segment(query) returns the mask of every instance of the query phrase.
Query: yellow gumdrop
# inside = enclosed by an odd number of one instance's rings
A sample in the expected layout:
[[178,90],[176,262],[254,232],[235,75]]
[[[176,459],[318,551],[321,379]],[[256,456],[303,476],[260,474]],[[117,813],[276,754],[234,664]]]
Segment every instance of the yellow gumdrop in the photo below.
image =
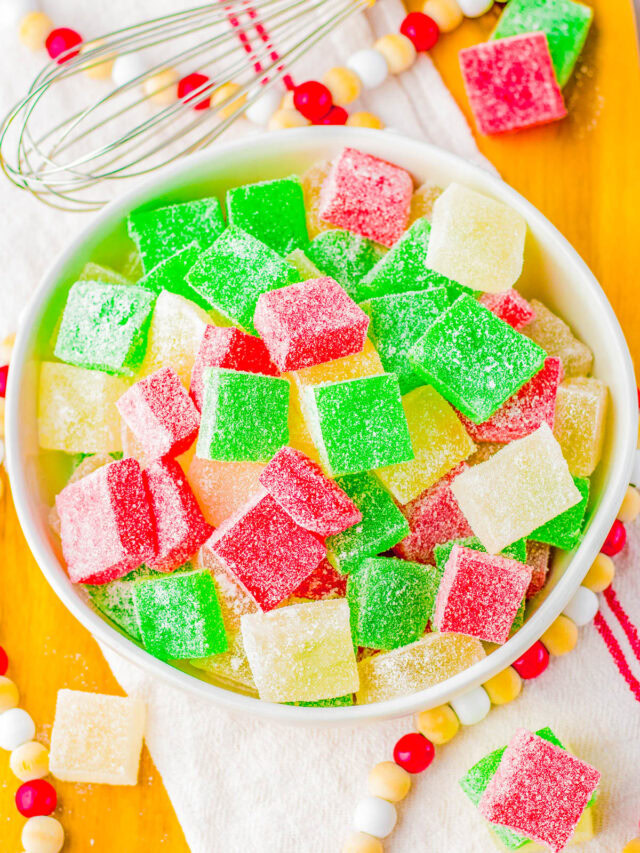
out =
[[12,680],[4,676],[0,676],[0,713],[17,707],[19,699],[19,693],[16,685]]
[[292,109],[280,109],[273,114],[269,120],[268,125],[268,130],[276,130],[285,129],[308,126],[310,122],[296,110]]
[[603,592],[612,583],[615,573],[615,565],[612,559],[603,553],[599,553],[592,564],[581,584],[595,593]]
[[218,110],[218,114],[221,119],[226,119],[231,117],[244,106],[247,97],[245,93],[236,98],[233,97],[241,88],[239,84],[233,82],[229,82],[224,84],[215,91],[211,98],[211,105],[213,109],[218,105],[224,105]]
[[[98,80],[102,79],[106,79],[110,77],[112,72],[115,57],[112,55],[106,55],[103,57],[97,57],[91,61],[91,65],[83,70],[87,77]],[[85,49],[87,50],[99,47],[103,40],[95,40]]]
[[347,106],[358,98],[361,90],[361,83],[359,77],[351,69],[341,66],[330,68],[321,79],[323,84],[330,90],[334,104],[341,106]]
[[453,30],[461,24],[463,19],[463,14],[456,0],[426,0],[422,7],[422,12],[432,18],[438,26],[441,32],[445,33]]
[[364,111],[358,111],[349,115],[346,124],[352,127],[360,127],[378,129],[382,129],[384,126],[380,118],[370,112]]
[[411,778],[409,773],[392,761],[385,761],[374,766],[370,772],[368,779],[368,785],[370,794],[393,803],[398,802],[405,798],[411,787]]
[[628,842],[623,849],[621,853],[640,853],[640,838],[635,838]]
[[458,731],[460,724],[458,718],[450,705],[441,705],[441,706],[421,712],[416,715],[416,727],[420,733],[436,745],[442,745],[452,740]]
[[25,15],[19,25],[18,35],[21,43],[30,49],[36,51],[44,48],[46,39],[49,34],[54,28],[53,22],[44,12],[38,11],[32,11]]
[[508,667],[490,679],[483,685],[493,705],[504,705],[514,700],[520,694],[522,687],[522,680],[520,676],[513,667]]
[[167,106],[173,103],[177,100],[177,87],[180,77],[179,73],[176,68],[170,67],[146,79],[143,83],[143,90],[146,96],[155,104]]
[[382,37],[375,42],[374,48],[385,57],[390,73],[395,74],[399,74],[410,68],[416,58],[416,50],[410,39],[400,33],[391,33]]
[[575,623],[568,617],[564,615],[560,615],[541,636],[541,641],[551,655],[558,656],[564,655],[573,650],[577,643],[578,639],[578,629]]
[[621,521],[625,523],[633,521],[640,513],[640,492],[632,486],[628,486],[627,490],[619,511],[617,517]]
[[379,839],[362,832],[355,832],[346,841],[342,848],[342,853],[383,853],[383,847],[382,843]]

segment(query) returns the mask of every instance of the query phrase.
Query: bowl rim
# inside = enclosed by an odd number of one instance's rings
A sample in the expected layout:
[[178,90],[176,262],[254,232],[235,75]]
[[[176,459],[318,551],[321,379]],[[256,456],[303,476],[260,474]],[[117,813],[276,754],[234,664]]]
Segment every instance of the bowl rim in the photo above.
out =
[[617,447],[610,466],[609,481],[587,533],[552,592],[512,639],[482,660],[440,684],[403,696],[372,704],[324,708],[291,706],[271,703],[206,682],[151,656],[101,618],[75,591],[30,512],[28,487],[22,462],[19,405],[21,378],[26,366],[32,329],[63,271],[81,247],[106,221],[117,219],[141,201],[145,202],[185,174],[231,153],[250,152],[265,145],[295,152],[305,144],[373,146],[384,136],[386,147],[391,131],[334,127],[309,127],[253,136],[226,142],[187,157],[151,176],[105,206],[51,263],[21,315],[9,375],[6,405],[7,462],[15,507],[23,531],[38,566],[60,600],[92,636],[133,664],[174,686],[229,710],[241,711],[275,723],[332,726],[395,718],[447,702],[488,680],[523,654],[541,635],[564,608],[580,584],[614,520],[628,484],[636,442],[638,413],[635,404],[636,386],[631,358],[620,324],[598,281],[574,248],[537,208],[501,179],[481,167],[435,145],[392,132],[398,147],[411,148],[462,172],[479,173],[489,192],[512,206],[546,235],[554,256],[563,256],[590,288],[621,359],[628,395],[623,398],[619,418],[627,426],[622,447]]

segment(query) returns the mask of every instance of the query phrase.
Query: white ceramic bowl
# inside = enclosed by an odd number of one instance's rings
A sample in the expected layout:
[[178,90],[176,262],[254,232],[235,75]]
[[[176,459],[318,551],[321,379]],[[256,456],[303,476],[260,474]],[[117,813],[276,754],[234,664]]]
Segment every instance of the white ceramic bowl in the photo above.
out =
[[[10,372],[7,406],[7,453],[14,498],[20,521],[38,564],[63,603],[96,638],[151,673],[218,705],[284,723],[335,724],[390,718],[441,704],[489,679],[531,646],[567,604],[595,557],[616,515],[628,481],[637,434],[637,400],[632,363],[620,326],[599,284],[577,254],[552,225],[520,195],[486,171],[430,145],[389,132],[341,128],[312,128],[285,131],[218,146],[165,170],[109,206],[96,216],[49,269],[22,319]],[[611,401],[604,455],[592,484],[592,498],[585,537],[575,553],[558,556],[547,587],[530,606],[526,623],[507,644],[464,672],[439,685],[411,695],[372,705],[334,708],[300,708],[263,702],[192,677],[186,664],[182,670],[155,659],[100,616],[70,582],[60,560],[59,547],[47,524],[48,507],[66,480],[62,454],[42,453],[37,442],[37,372],[39,359],[50,355],[50,341],[68,289],[88,259],[110,264],[122,258],[126,237],[124,221],[128,211],[150,201],[159,205],[212,194],[222,194],[230,186],[302,172],[313,162],[331,156],[345,145],[355,146],[407,168],[419,182],[429,179],[444,185],[455,180],[506,203],[522,214],[528,223],[524,273],[517,286],[526,297],[535,295],[568,320],[579,337],[588,343],[595,353],[594,373],[609,385]]]

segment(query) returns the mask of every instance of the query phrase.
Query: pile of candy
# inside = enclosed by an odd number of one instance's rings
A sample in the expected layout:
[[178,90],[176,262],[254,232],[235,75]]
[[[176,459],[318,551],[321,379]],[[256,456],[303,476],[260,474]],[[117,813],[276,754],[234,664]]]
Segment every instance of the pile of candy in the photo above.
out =
[[135,283],[92,263],[70,289],[57,332],[53,359],[40,365],[39,434],[42,448],[66,453],[77,463],[51,514],[72,582],[84,585],[95,607],[162,661],[190,661],[196,673],[268,701],[329,705],[375,702],[420,690],[452,676],[486,656],[483,643],[503,643],[523,622],[525,601],[545,584],[551,546],[568,550],[578,545],[587,515],[589,480],[603,449],[607,386],[589,375],[592,354],[549,309],[512,289],[522,270],[526,223],[513,209],[462,186],[415,188],[407,171],[363,152],[345,148],[331,163],[314,165],[306,175],[232,188],[226,196],[226,221],[216,197],[134,212],[127,221],[142,267]]

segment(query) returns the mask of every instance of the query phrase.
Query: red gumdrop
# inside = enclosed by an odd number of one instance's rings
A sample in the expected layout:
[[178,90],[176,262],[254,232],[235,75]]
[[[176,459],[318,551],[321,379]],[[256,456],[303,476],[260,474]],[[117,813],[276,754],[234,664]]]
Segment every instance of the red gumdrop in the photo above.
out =
[[79,50],[68,52],[74,47],[82,43],[82,37],[77,31],[64,27],[53,29],[46,38],[45,46],[51,59],[57,59],[59,64],[66,62],[79,54]]
[[610,557],[617,555],[623,548],[626,542],[626,530],[623,523],[617,518],[613,524],[601,548],[601,552]]
[[294,106],[305,118],[314,123],[319,123],[329,112],[333,105],[331,91],[323,84],[316,81],[307,81],[295,87],[293,100]]
[[7,671],[9,662],[8,657],[4,648],[0,646],[0,676],[4,676]]
[[8,377],[8,373],[9,365],[2,365],[0,368],[0,398],[4,398],[6,394],[6,390]]
[[547,650],[541,642],[537,640],[520,658],[513,662],[512,666],[524,680],[528,680],[538,677],[547,667],[549,663],[549,654]]
[[57,805],[57,796],[56,791],[50,783],[43,779],[37,779],[22,784],[16,792],[15,798],[16,806],[21,815],[27,818],[50,815],[55,809]]
[[408,38],[409,38],[418,52],[428,51],[437,43],[440,32],[438,25],[432,18],[425,14],[420,12],[411,12],[404,19],[400,27],[400,32]]
[[[177,92],[180,99],[185,98],[185,103],[189,103],[198,98],[198,94],[190,97],[184,97],[211,81],[207,75],[198,72],[194,72],[180,79],[178,83]],[[198,110],[208,109],[210,107],[211,97],[207,95],[198,100],[193,105],[193,109]]]
[[348,114],[346,110],[339,106],[332,106],[326,116],[318,123],[322,125],[342,125],[346,124],[348,118]]
[[393,755],[395,763],[410,773],[415,774],[423,772],[431,763],[434,757],[435,751],[433,743],[419,733],[409,733],[399,739],[394,748]]

